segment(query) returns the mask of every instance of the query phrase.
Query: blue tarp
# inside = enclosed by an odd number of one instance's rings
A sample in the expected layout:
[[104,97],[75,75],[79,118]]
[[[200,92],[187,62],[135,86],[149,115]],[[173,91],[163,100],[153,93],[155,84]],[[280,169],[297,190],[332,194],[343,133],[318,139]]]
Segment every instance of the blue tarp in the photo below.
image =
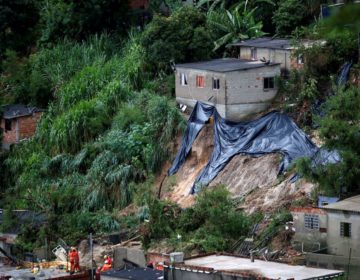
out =
[[[182,144],[171,167],[168,172],[169,175],[175,174],[184,162],[198,134],[210,117],[214,116],[214,149],[211,157],[208,163],[197,178],[192,188],[191,194],[199,191],[199,187],[210,183],[234,156],[238,154],[244,154],[256,156],[277,152],[283,154],[283,160],[279,168],[279,174],[288,168],[292,161],[300,157],[313,157],[320,150],[295,123],[285,114],[275,111],[271,112],[256,120],[244,122],[233,122],[227,121],[221,117],[213,106],[198,102],[195,106],[193,111],[189,119],[187,128],[183,137]],[[324,158],[324,162],[328,161]]]

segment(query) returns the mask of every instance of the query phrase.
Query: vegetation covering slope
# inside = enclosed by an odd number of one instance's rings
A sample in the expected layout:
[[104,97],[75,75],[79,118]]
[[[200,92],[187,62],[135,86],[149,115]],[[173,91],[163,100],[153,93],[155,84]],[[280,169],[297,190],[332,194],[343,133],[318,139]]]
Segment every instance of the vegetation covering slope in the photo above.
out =
[[[54,243],[60,236],[73,245],[90,231],[99,234],[138,224],[149,218],[151,222],[143,225],[144,242],[148,246],[155,240],[166,238],[177,248],[191,250],[195,248],[203,251],[228,250],[232,241],[245,237],[251,224],[260,219],[236,212],[228,193],[223,187],[201,194],[193,208],[184,211],[171,204],[157,199],[151,188],[156,175],[173,153],[175,137],[183,130],[185,122],[174,103],[174,78],[171,67],[172,63],[195,61],[231,54],[225,45],[240,39],[276,34],[318,39],[327,39],[328,45],[301,50],[309,63],[304,70],[291,73],[289,81],[278,81],[287,99],[284,109],[298,118],[299,124],[311,126],[312,115],[308,109],[315,100],[326,100],[327,117],[320,121],[321,133],[329,147],[340,149],[344,159],[340,167],[332,166],[316,171],[309,169],[306,160],[299,163],[299,169],[307,177],[317,181],[327,190],[338,191],[340,186],[351,185],[354,191],[358,191],[359,157],[359,88],[338,89],[340,93],[328,98],[326,92],[332,85],[329,77],[335,74],[343,62],[355,56],[358,21],[351,20],[354,28],[346,27],[335,35],[326,30],[331,24],[314,23],[308,27],[298,27],[299,23],[307,25],[318,12],[318,6],[312,1],[296,1],[296,6],[303,14],[292,12],[294,1],[200,1],[199,7],[182,7],[181,1],[167,0],[171,15],[162,15],[163,10],[153,1],[150,8],[154,18],[140,31],[131,28],[137,17],[130,13],[125,1],[71,1],[18,0],[0,2],[0,58],[0,104],[22,103],[35,105],[46,109],[34,137],[13,147],[10,152],[0,154],[1,207],[9,210],[25,208],[46,214],[48,224],[36,229],[31,223],[24,225],[18,247],[26,251],[42,245],[45,238]],[[119,218],[117,212],[134,202],[142,209],[138,215]],[[13,219],[8,210],[8,221]],[[5,222],[2,227],[12,226]]]

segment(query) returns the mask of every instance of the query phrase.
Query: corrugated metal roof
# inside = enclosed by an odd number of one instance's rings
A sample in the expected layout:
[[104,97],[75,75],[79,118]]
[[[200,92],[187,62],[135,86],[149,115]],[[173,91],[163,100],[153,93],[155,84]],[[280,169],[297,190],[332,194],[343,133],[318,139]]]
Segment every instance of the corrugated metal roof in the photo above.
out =
[[357,195],[343,200],[335,203],[330,204],[326,206],[322,207],[323,209],[336,210],[343,210],[347,211],[360,212],[360,195]]
[[34,113],[42,111],[44,111],[36,107],[29,106],[21,104],[16,104],[12,105],[6,105],[2,107],[3,115],[1,116],[5,119],[10,119],[17,118],[19,117],[32,115]]
[[181,68],[194,69],[203,70],[217,72],[227,72],[252,69],[264,67],[269,66],[280,65],[280,63],[271,63],[267,64],[263,62],[259,61],[248,60],[232,58],[226,58],[224,59],[214,59],[214,60],[198,62],[182,64],[178,64],[175,66]]

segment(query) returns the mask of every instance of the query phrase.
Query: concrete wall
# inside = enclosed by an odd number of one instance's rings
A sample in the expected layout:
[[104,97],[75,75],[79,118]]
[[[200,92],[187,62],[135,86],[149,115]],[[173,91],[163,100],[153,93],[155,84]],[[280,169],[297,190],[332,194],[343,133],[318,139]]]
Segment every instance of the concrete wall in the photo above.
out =
[[[351,247],[352,252],[352,256],[360,258],[360,213],[351,212],[343,211],[334,211],[328,210],[328,235],[327,233],[328,252],[331,254],[343,256],[348,256]],[[340,223],[342,222],[351,223],[351,237],[344,237],[340,236]]]
[[[293,221],[293,226],[295,229],[295,234],[293,238],[293,243],[294,247],[298,250],[303,250],[306,252],[310,252],[319,250],[327,247],[327,243],[328,225],[327,216],[326,212],[320,209],[312,208],[314,209],[302,209],[299,211],[292,211]],[[318,215],[319,219],[319,229],[309,229],[305,227],[305,214]]]
[[[271,101],[276,95],[277,89],[263,90],[264,77],[274,77],[281,74],[279,65],[273,65],[253,69],[221,73],[211,71],[188,69],[178,67],[176,73],[176,99],[178,103],[184,104],[193,108],[196,102],[199,101],[209,104],[214,105],[221,116],[229,120],[238,121],[249,115],[263,111],[270,105]],[[201,75],[205,77],[205,88],[200,88],[196,87],[196,75]],[[212,88],[212,79],[217,77],[220,81],[220,87],[217,91]],[[188,85],[180,85],[180,77],[183,72],[186,76]]]
[[[292,50],[275,49],[263,48],[256,48],[257,52],[257,59],[259,60],[264,57],[265,57],[266,60],[270,60],[271,62],[280,63],[281,63],[281,70],[284,71],[289,71],[294,68],[297,69],[302,67],[302,64],[297,64],[297,59],[292,56]],[[239,51],[239,58],[246,59],[251,59],[251,51],[252,47],[241,46]]]
[[12,144],[19,142],[20,140],[28,138],[33,136],[36,130],[37,123],[41,116],[40,112],[36,113],[33,114],[33,115],[21,117],[14,119],[10,120],[12,121],[12,129],[9,131],[5,132],[5,119],[1,119],[1,129],[3,129],[3,135],[2,144],[3,148],[7,148]]
[[124,260],[124,258],[140,266],[141,267],[146,267],[146,262],[145,255],[143,250],[137,248],[117,247],[114,249],[114,253],[113,268],[116,268],[114,269],[121,268],[124,264],[123,258]]
[[306,259],[306,265],[309,266],[323,268],[341,270],[347,272],[349,267],[349,280],[358,280],[360,273],[360,258],[352,257],[349,263],[349,256],[338,256],[326,254],[321,254],[309,253],[305,255]]

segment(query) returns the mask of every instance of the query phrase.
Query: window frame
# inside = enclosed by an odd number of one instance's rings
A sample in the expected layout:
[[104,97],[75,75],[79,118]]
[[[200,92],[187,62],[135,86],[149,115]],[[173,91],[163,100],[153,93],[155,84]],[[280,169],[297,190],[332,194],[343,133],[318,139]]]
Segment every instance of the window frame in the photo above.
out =
[[196,75],[196,87],[199,88],[205,88],[205,76],[203,75]]
[[273,89],[275,89],[275,77],[264,77],[263,80],[263,90],[266,91]]
[[212,80],[212,89],[215,90],[220,90],[220,78],[216,77],[213,77]]
[[251,60],[257,60],[257,48],[256,47],[252,47],[251,50]]
[[304,213],[304,227],[309,230],[319,230],[320,228],[320,219],[319,215],[314,214],[310,214],[306,213],[305,215]]
[[180,75],[180,85],[183,86],[188,86],[188,81],[186,73],[181,72]]
[[[347,222],[340,222],[340,236],[342,237],[351,238],[351,230],[352,224]],[[346,228],[345,226],[346,224]]]
[[305,63],[304,54],[301,53],[297,55],[297,64],[299,65],[303,65]]
[[5,119],[4,130],[5,132],[10,131],[12,131],[13,127],[12,129],[12,119]]

